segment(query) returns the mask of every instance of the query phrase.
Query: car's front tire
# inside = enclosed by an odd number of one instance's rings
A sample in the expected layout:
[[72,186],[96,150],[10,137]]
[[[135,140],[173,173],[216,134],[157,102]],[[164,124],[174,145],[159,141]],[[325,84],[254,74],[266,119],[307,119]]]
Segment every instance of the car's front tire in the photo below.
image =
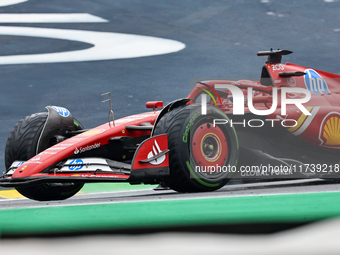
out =
[[[48,113],[36,113],[22,119],[15,125],[8,138],[5,150],[5,161],[6,169],[8,169],[14,161],[27,161],[41,151],[37,151],[37,147],[39,139],[48,116]],[[39,201],[58,200],[67,199],[75,194],[83,187],[84,183],[46,183],[44,184],[39,184],[34,186],[20,187],[16,188],[19,193],[28,198]],[[50,139],[43,147],[47,148],[53,145],[54,141]],[[80,123],[74,119],[74,122],[76,129],[83,129]]]

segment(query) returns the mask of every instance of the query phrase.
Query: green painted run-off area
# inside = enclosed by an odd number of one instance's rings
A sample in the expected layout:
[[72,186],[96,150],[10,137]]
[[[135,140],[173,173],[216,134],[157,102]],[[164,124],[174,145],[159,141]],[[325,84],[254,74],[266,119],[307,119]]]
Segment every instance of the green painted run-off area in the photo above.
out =
[[4,234],[55,233],[64,232],[122,229],[130,228],[180,226],[202,224],[217,224],[287,222],[306,222],[340,216],[340,192],[324,192],[322,193],[311,193],[253,196],[174,200],[134,202],[92,205],[48,207],[21,209],[6,209],[0,210],[0,231]]

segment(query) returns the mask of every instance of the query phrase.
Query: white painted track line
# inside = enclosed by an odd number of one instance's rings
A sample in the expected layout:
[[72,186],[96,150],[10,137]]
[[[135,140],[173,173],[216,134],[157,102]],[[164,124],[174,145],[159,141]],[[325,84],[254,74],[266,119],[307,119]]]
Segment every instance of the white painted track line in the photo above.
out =
[[86,13],[69,13],[65,14],[51,13],[31,13],[27,14],[25,13],[21,14],[0,14],[0,23],[89,23],[108,22],[108,20],[99,17]]
[[1,0],[0,3],[0,7],[5,6],[17,4],[22,3],[27,1],[29,0]]
[[166,54],[176,52],[185,48],[185,44],[174,40],[159,38],[155,37],[120,33],[88,31],[77,30],[44,28],[26,27],[0,26],[0,35],[26,36],[78,41],[94,45],[93,47],[87,49],[64,52],[39,54],[0,56],[0,65],[9,64],[51,63],[70,62],[94,61],[98,60],[121,59],[141,57]]

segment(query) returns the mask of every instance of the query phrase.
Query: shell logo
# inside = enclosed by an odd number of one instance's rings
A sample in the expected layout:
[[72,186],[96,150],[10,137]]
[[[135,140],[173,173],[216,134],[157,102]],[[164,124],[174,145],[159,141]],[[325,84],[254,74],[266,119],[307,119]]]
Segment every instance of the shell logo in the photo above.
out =
[[90,136],[102,133],[106,130],[103,129],[93,129],[95,130],[90,130],[81,134],[83,136]]
[[319,137],[322,142],[321,145],[325,147],[340,147],[340,114],[335,112],[334,112],[327,115],[322,122],[320,130],[320,137]]

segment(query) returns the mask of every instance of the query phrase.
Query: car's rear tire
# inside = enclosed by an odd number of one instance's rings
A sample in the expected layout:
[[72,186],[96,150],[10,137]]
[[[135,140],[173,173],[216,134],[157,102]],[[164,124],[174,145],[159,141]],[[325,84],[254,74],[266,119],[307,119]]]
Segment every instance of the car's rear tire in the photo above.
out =
[[[14,161],[27,161],[41,151],[37,151],[37,145],[45,123],[49,113],[37,113],[26,117],[21,120],[15,125],[8,138],[5,150],[5,161],[6,169],[8,169]],[[75,194],[83,187],[84,183],[44,183],[46,184],[16,188],[19,193],[28,198],[39,201],[56,200],[62,200],[70,197]],[[75,128],[78,130],[84,129],[78,121],[74,119]],[[53,145],[54,141],[51,140],[43,146],[45,149]]]
[[[190,192],[209,191],[216,190],[222,187],[229,181],[232,174],[232,169],[235,171],[238,157],[238,143],[235,130],[228,125],[213,125],[213,119],[228,119],[224,113],[215,107],[207,106],[208,115],[201,115],[201,106],[196,104],[179,107],[165,114],[157,124],[154,131],[154,135],[167,133],[168,137],[170,173],[170,177],[164,180],[164,183],[172,189],[181,192]],[[215,166],[215,171],[204,172],[208,166]],[[217,169],[218,165],[222,169]]]

